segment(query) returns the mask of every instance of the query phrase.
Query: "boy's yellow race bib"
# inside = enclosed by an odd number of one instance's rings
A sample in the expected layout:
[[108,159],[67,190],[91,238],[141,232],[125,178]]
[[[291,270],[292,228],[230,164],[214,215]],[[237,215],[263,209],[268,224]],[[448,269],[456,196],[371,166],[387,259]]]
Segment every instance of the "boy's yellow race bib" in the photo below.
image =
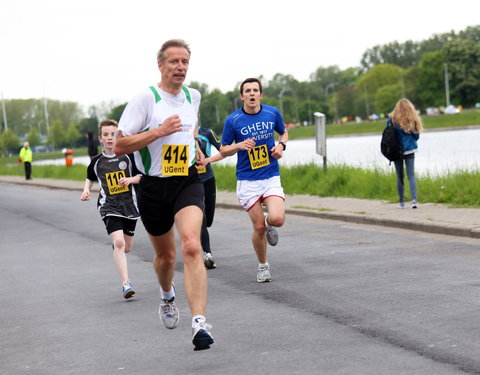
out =
[[125,171],[123,170],[119,170],[119,171],[107,173],[106,174],[105,176],[110,196],[111,195],[117,194],[129,191],[129,187],[127,186],[120,185],[119,180],[124,177],[126,177]]

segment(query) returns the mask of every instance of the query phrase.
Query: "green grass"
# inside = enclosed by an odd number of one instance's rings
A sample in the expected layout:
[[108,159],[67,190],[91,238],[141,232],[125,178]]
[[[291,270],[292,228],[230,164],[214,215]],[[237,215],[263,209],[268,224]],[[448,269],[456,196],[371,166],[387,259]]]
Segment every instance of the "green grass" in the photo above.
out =
[[[299,194],[312,195],[322,197],[346,197],[366,199],[384,200],[394,202],[398,200],[396,189],[396,176],[394,171],[388,172],[381,170],[369,170],[341,165],[331,165],[325,172],[322,166],[309,164],[290,167],[282,167],[281,172],[282,184],[286,193],[290,195]],[[480,207],[480,195],[477,190],[480,185],[480,172],[457,171],[443,176],[417,176],[418,200],[422,202],[441,203],[461,207]],[[86,165],[74,165],[70,167],[56,165],[32,166],[32,178],[47,178],[83,181],[86,176]],[[213,165],[217,182],[217,189],[226,191],[235,191],[236,185],[235,166]],[[0,167],[0,175],[9,175],[24,176],[23,163],[9,164],[2,163]],[[406,196],[408,196],[408,183],[406,183]]]
[[[313,195],[323,197],[345,197],[365,199],[384,200],[397,203],[398,199],[396,189],[396,176],[394,171],[390,172],[379,170],[367,170],[342,165],[338,166],[330,166],[326,172],[321,166],[311,164],[291,167],[282,167],[281,172],[282,184],[286,194],[292,195],[297,194]],[[477,191],[480,184],[480,172],[472,172],[460,171],[455,173],[450,173],[444,176],[416,176],[417,184],[419,202],[439,203],[462,207],[480,207],[480,196]],[[218,190],[235,191],[236,186],[235,167],[214,165]],[[408,197],[408,183],[405,183],[406,197]]]
[[[86,165],[75,165],[69,167],[56,165],[32,165],[32,178],[45,178],[69,180],[82,181],[86,178]],[[7,176],[24,176],[24,169],[23,164],[18,163],[17,165],[0,165],[0,175]]]
[[[321,165],[308,164],[289,167],[282,167],[281,172],[283,188],[287,194],[299,194],[314,195],[322,197],[345,197],[382,200],[394,202],[398,200],[396,189],[396,177],[394,171],[388,172],[380,170],[367,170],[341,165],[331,165],[326,172]],[[480,207],[480,195],[477,190],[480,185],[480,172],[457,171],[443,176],[417,176],[418,198],[420,202],[440,203],[463,207]],[[470,110],[454,115],[447,115],[432,117],[423,117],[425,129],[461,127],[471,125],[480,125],[480,110]],[[86,176],[86,165],[75,165],[71,167],[50,165],[42,166],[33,165],[32,178],[50,178],[83,181]],[[384,120],[375,122],[353,123],[341,125],[335,124],[327,124],[327,136],[381,132],[386,124]],[[235,191],[236,187],[235,167],[218,165],[214,164],[218,190]],[[0,175],[24,175],[23,165],[17,161],[17,156],[0,158]],[[289,133],[290,139],[314,137],[314,126],[291,129]],[[54,153],[34,153],[34,160],[38,160],[63,157],[62,153],[58,151]],[[86,155],[86,148],[74,149],[75,156]],[[408,183],[406,183],[406,194],[408,197]]]

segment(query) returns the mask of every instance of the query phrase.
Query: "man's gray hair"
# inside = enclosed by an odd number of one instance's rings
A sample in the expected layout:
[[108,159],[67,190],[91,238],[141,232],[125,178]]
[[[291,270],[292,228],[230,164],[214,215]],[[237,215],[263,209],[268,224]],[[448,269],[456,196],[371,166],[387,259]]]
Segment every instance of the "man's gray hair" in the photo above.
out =
[[165,50],[171,47],[176,47],[185,48],[190,56],[191,52],[189,46],[184,40],[180,39],[172,39],[165,42],[160,49],[157,54],[157,61],[159,62],[164,60],[165,58]]

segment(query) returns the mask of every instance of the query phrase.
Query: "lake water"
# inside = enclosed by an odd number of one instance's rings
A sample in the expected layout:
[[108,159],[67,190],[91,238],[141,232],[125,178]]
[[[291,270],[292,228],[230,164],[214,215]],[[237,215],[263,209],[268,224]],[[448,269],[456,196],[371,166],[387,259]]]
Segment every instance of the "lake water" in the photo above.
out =
[[[416,154],[415,168],[418,175],[426,174],[435,175],[440,175],[461,170],[480,170],[480,129],[465,129],[463,130],[437,131],[429,131],[422,133],[418,142],[419,150]],[[327,166],[337,165],[341,164],[368,169],[377,168],[387,170],[393,170],[393,163],[390,167],[388,160],[384,158],[380,151],[380,143],[381,135],[372,135],[337,137],[327,138]],[[316,153],[316,144],[314,139],[305,139],[303,140],[292,140],[288,142],[288,148],[280,162],[281,165],[288,166],[311,163],[323,166],[323,158]],[[33,162],[37,165],[44,164],[65,164],[63,159]],[[85,155],[84,157],[74,157],[74,163],[88,165],[90,159]],[[235,165],[237,156],[233,156],[218,162],[220,164]]]

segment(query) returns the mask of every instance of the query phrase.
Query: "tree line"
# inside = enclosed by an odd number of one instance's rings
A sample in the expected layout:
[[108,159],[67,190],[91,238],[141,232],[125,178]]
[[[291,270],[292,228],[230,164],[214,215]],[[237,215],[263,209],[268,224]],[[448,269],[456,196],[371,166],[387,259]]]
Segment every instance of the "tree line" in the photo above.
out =
[[[403,43],[393,42],[368,48],[362,56],[360,66],[342,70],[337,66],[320,67],[311,74],[308,81],[298,81],[293,76],[278,73],[269,81],[262,79],[265,94],[264,103],[278,107],[283,115],[285,122],[298,125],[313,123],[313,112],[325,113],[328,122],[337,122],[343,119],[368,119],[371,114],[389,113],[399,98],[408,97],[423,113],[427,107],[444,107],[448,102],[468,108],[480,102],[480,25],[468,27],[457,33],[453,31],[434,35],[428,39],[418,42],[410,40]],[[19,142],[18,136],[28,138],[31,144],[47,143],[54,148],[82,146],[86,144],[84,133],[92,131],[96,134],[99,118],[119,119],[127,103],[107,108],[90,107],[86,118],[82,113],[81,107],[77,103],[52,100],[30,99],[25,100],[11,99],[4,102],[8,118],[8,130],[3,125],[0,137],[0,148],[4,151],[18,148]],[[219,89],[210,90],[207,84],[193,81],[190,85],[202,93],[202,101],[200,112],[202,125],[213,128],[218,134],[222,132],[224,119],[230,113],[241,106],[238,88],[223,94]]]

